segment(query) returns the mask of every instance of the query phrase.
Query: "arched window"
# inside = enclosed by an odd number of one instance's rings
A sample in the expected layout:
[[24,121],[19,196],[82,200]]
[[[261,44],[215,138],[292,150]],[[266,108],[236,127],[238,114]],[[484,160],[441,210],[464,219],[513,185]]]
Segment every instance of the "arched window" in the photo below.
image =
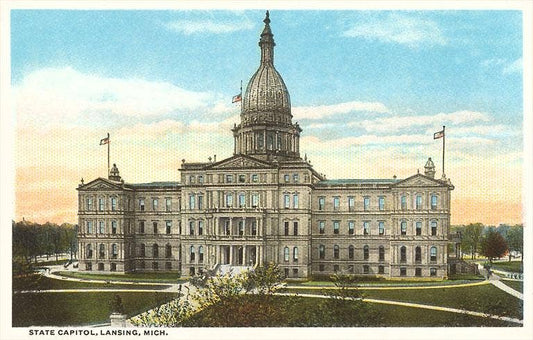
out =
[[416,235],[418,236],[422,235],[422,223],[421,221],[417,221],[415,225],[416,225]]
[[437,221],[431,221],[431,234],[432,236],[436,236],[437,234]]
[[117,244],[112,244],[111,250],[112,254],[112,258],[117,258],[118,254],[118,249]]
[[406,262],[406,248],[407,247],[404,246],[400,247],[400,262]]
[[403,220],[401,222],[401,235],[406,235],[407,233],[407,221]]
[[112,221],[111,224],[111,230],[112,234],[116,234],[117,232],[117,221]]
[[320,259],[324,259],[325,257],[325,246],[323,245],[319,245],[319,257]]
[[348,248],[348,255],[349,259],[354,259],[354,246],[352,245],[351,244]]
[[432,262],[436,262],[437,260],[437,248],[434,246],[433,245],[430,249],[430,261]]
[[338,245],[334,245],[334,254],[333,254],[335,259],[338,259],[339,257],[339,247]]
[[437,209],[437,205],[438,199],[436,194],[432,194],[431,197],[431,208],[432,210],[436,210]]
[[167,244],[165,248],[166,257],[168,258],[172,257],[172,246],[169,244]]
[[293,259],[294,261],[298,261],[298,249],[299,248],[295,247],[293,249]]
[[93,255],[92,246],[91,244],[87,244],[86,249],[86,258],[92,258]]
[[145,257],[145,244],[140,244],[140,257]]
[[287,247],[285,247],[284,250],[284,261],[287,262],[289,261],[289,256],[290,256],[289,252],[289,248]]
[[384,246],[379,246],[379,261],[384,261],[385,259],[385,250]]
[[415,261],[416,263],[420,263],[421,261],[421,247],[417,246],[415,249]]
[[407,210],[407,197],[406,195],[402,195],[401,198],[401,210]]
[[191,246],[190,249],[190,261],[193,262],[195,261],[195,250],[194,246]]
[[154,259],[155,258],[159,257],[159,248],[157,244],[153,244],[152,251]]
[[369,258],[369,246],[367,245],[366,244],[363,248],[363,258],[364,260],[368,260]]
[[100,244],[99,247],[99,258],[104,258],[105,256],[105,246],[104,244]]
[[199,263],[203,263],[204,257],[204,253],[203,246],[199,246],[198,252],[199,256]]

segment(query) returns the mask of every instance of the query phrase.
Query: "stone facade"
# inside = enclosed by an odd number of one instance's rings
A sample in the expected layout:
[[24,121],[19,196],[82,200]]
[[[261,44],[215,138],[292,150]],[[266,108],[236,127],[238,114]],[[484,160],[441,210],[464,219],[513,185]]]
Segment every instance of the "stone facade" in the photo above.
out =
[[278,263],[288,278],[305,278],[314,275],[328,275],[337,271],[371,276],[445,278],[447,274],[451,182],[447,178],[435,179],[435,167],[430,158],[426,164],[424,174],[418,173],[406,179],[365,179],[327,180],[315,170],[307,160],[300,157],[299,138],[302,130],[292,119],[289,93],[281,77],[274,67],[274,41],[268,13],[260,40],[261,60],[259,68],[250,81],[242,99],[241,122],[232,129],[235,141],[234,156],[223,160],[200,163],[181,162],[181,182],[158,182],[139,184],[128,184],[123,181],[115,164],[108,178],[100,178],[79,186],[79,270],[108,272],[159,271],[179,271],[185,276],[194,275],[208,269],[247,268],[270,262]]

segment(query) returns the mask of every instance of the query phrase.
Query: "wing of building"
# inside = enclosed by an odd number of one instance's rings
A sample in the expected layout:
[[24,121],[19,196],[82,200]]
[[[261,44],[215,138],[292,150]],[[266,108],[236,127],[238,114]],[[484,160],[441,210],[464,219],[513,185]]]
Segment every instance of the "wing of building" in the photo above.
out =
[[424,174],[417,173],[405,179],[349,179],[327,180],[300,156],[299,140],[302,129],[292,121],[290,96],[282,78],[274,66],[274,42],[268,11],[259,43],[261,56],[259,68],[249,82],[242,99],[241,122],[232,129],[234,140],[234,155],[227,159],[202,163],[181,162],[181,182],[125,183],[114,164],[107,178],[99,178],[79,186],[79,270],[103,272],[176,271],[187,277],[208,270],[225,273],[230,270],[236,272],[269,262],[278,263],[287,277],[298,278],[331,274],[337,271],[371,276],[447,278],[449,258],[455,254],[448,254],[450,213],[450,192],[455,188],[447,178],[435,179],[435,167],[430,158],[426,164]]

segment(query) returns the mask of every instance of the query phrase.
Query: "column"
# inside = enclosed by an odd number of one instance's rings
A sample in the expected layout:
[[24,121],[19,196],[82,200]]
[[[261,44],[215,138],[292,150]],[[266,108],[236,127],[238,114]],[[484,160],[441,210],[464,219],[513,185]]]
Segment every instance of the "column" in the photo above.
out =
[[229,234],[232,235],[233,235],[233,217],[230,217],[229,220]]
[[233,246],[230,245],[229,247],[230,251],[229,254],[230,252],[229,264],[232,265],[233,265]]
[[246,236],[246,217],[244,217],[242,218],[243,222],[243,236]]
[[246,266],[248,265],[246,257],[246,245],[243,245],[243,265]]

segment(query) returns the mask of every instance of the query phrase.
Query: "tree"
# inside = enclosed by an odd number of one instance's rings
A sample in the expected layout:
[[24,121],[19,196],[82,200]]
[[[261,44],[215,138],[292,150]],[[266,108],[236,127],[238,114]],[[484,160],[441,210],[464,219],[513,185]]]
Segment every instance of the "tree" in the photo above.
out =
[[474,223],[466,226],[464,228],[461,247],[465,250],[469,250],[471,254],[472,259],[474,259],[479,247],[484,226],[480,223]]
[[267,265],[258,267],[254,270],[248,273],[245,284],[246,291],[250,291],[254,289],[257,289],[258,294],[265,294],[270,295],[272,294],[281,287],[281,283],[283,279],[283,275],[277,264],[271,262]]
[[[523,226],[521,225],[516,225],[512,227],[511,227],[507,234],[507,236],[506,240],[508,244],[510,252],[511,251],[515,251],[519,252],[523,254]],[[511,261],[511,255],[509,251],[509,261]],[[523,256],[521,256],[521,260],[523,263]]]
[[491,263],[494,258],[499,258],[506,254],[508,247],[507,243],[500,233],[490,230],[481,241],[481,254],[488,258]]

